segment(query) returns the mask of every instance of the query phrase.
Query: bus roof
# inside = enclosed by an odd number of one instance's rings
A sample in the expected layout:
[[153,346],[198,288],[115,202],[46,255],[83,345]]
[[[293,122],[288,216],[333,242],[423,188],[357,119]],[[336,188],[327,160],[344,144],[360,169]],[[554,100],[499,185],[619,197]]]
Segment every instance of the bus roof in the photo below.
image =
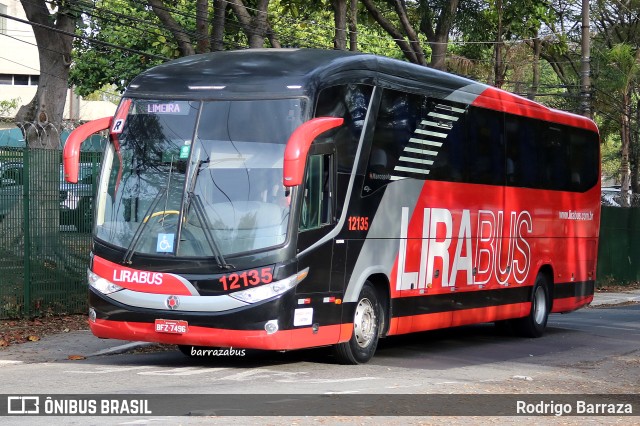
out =
[[317,91],[331,85],[351,83],[373,84],[392,89],[410,91],[481,107],[597,131],[595,124],[589,119],[562,111],[552,109],[517,95],[466,78],[398,60],[374,55],[335,50],[307,49],[250,49],[217,52],[184,57],[152,68],[142,73],[133,80],[125,93],[126,97],[202,99],[249,99],[306,96],[313,98]]

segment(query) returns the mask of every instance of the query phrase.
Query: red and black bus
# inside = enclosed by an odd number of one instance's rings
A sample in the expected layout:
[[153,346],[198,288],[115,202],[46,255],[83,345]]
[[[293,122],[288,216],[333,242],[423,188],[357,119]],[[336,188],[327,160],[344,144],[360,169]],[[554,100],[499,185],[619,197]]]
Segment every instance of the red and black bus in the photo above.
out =
[[595,123],[580,116],[554,110],[501,90],[457,76],[387,58],[339,51],[271,49],[223,52],[185,57],[150,69],[132,80],[114,116],[80,126],[70,137],[63,153],[68,181],[76,178],[80,142],[89,134],[108,128],[110,142],[105,150],[94,208],[93,243],[89,273],[90,329],[98,337],[177,344],[183,349],[195,346],[288,350],[332,345],[340,363],[364,363],[372,357],[380,337],[482,322],[507,324],[524,336],[542,336],[550,312],[569,312],[588,304],[593,298],[600,211],[599,135]]

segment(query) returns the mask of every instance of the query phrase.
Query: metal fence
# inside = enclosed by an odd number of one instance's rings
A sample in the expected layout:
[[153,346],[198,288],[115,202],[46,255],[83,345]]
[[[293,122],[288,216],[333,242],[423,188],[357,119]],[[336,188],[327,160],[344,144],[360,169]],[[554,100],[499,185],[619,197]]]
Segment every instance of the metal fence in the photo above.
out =
[[92,206],[101,152],[81,152],[81,167],[79,184],[67,184],[62,177],[62,149],[50,149],[0,146],[0,318],[30,317],[50,314],[81,313],[87,310],[86,270],[88,266],[91,241]]
[[621,282],[640,281],[640,208],[626,208],[603,206],[601,213],[600,235],[599,242],[597,276],[599,281],[610,281]]

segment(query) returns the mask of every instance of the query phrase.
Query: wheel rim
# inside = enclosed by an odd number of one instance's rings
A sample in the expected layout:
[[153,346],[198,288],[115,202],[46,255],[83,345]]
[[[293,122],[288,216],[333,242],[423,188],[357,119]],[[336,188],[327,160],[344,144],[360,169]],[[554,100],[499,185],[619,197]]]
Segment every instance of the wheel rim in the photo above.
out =
[[534,321],[538,324],[542,324],[545,318],[547,309],[546,298],[546,294],[544,288],[538,286],[534,295]]
[[354,320],[354,331],[356,342],[361,348],[365,348],[370,345],[375,336],[376,330],[376,317],[374,307],[369,299],[363,298],[365,299],[360,300],[356,308]]

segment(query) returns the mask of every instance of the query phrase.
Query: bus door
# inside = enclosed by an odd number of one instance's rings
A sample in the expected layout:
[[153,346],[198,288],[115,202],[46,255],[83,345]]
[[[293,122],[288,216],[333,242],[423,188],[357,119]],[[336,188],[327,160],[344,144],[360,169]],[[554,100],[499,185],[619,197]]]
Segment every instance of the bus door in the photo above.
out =
[[343,265],[338,271],[333,271],[335,250],[341,250],[342,256],[345,249],[343,244],[335,246],[334,239],[327,236],[335,227],[335,186],[336,180],[335,169],[335,145],[332,143],[312,144],[308,156],[301,196],[299,200],[300,210],[297,251],[299,255],[298,259],[299,271],[309,267],[309,276],[297,286],[297,294],[329,292],[332,288],[334,280],[341,289],[344,279],[344,262],[337,262],[336,265]]

